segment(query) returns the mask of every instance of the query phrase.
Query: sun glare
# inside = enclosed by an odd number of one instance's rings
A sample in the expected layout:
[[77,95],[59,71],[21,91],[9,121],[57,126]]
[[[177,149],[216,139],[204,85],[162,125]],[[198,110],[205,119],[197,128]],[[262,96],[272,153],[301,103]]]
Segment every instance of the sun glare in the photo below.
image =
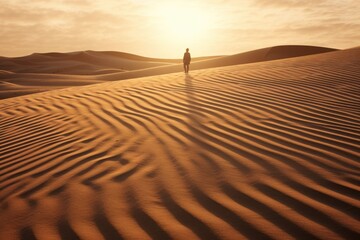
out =
[[181,45],[187,46],[194,45],[198,45],[205,40],[209,33],[209,30],[211,26],[211,17],[209,13],[204,9],[199,6],[198,7],[192,6],[187,6],[183,4],[173,4],[175,3],[161,6],[156,9],[156,17],[158,20],[158,25],[159,31],[162,37],[166,39],[176,46]]

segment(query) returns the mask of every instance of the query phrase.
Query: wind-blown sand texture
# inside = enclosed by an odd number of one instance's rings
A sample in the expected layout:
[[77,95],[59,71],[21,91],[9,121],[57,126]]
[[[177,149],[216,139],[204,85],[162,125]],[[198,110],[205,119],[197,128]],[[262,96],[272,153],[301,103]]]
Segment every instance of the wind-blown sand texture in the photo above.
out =
[[[74,86],[86,85],[110,81],[127,79],[164,74],[179,72],[183,71],[182,59],[163,59],[149,58],[126,53],[116,52],[105,52],[85,51],[83,52],[61,53],[38,53],[23,57],[11,58],[0,57],[0,99],[18,96]],[[276,46],[228,56],[216,57],[201,57],[192,59],[191,69],[195,70],[225,66],[287,58],[334,51],[334,49],[310,46],[304,46],[291,45],[287,46]]]
[[63,89],[7,99],[0,101],[0,202],[0,239],[176,239],[359,239],[359,206],[360,160],[359,147],[360,125],[360,48],[290,59],[193,71],[188,75],[177,73]]

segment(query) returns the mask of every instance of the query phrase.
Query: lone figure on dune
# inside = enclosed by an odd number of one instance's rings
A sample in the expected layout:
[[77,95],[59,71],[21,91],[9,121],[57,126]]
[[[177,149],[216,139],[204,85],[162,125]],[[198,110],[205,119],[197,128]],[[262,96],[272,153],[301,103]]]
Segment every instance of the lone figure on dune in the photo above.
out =
[[191,60],[191,56],[189,52],[189,48],[187,48],[185,53],[184,54],[183,60],[184,68],[185,73],[188,73],[189,71],[189,67]]

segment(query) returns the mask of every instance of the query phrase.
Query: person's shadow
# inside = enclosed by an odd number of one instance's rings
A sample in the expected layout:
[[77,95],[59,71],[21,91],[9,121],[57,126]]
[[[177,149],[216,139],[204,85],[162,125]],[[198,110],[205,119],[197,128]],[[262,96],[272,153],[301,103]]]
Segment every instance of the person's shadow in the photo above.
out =
[[193,84],[193,82],[195,79],[189,74],[188,73],[185,77],[185,89],[187,98],[189,113],[188,111],[188,116],[190,128],[192,128],[193,127],[198,129],[200,127],[200,123],[199,114],[196,109],[198,109],[195,107],[198,101],[197,97],[196,96],[196,90]]

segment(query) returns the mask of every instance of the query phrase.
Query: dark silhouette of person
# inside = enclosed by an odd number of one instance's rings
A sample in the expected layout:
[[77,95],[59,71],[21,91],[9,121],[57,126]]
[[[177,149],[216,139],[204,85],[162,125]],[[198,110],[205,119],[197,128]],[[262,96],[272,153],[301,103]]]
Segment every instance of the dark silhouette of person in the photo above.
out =
[[184,69],[185,73],[188,73],[189,71],[189,67],[191,60],[191,56],[189,52],[189,48],[187,48],[185,53],[184,54],[183,59]]

